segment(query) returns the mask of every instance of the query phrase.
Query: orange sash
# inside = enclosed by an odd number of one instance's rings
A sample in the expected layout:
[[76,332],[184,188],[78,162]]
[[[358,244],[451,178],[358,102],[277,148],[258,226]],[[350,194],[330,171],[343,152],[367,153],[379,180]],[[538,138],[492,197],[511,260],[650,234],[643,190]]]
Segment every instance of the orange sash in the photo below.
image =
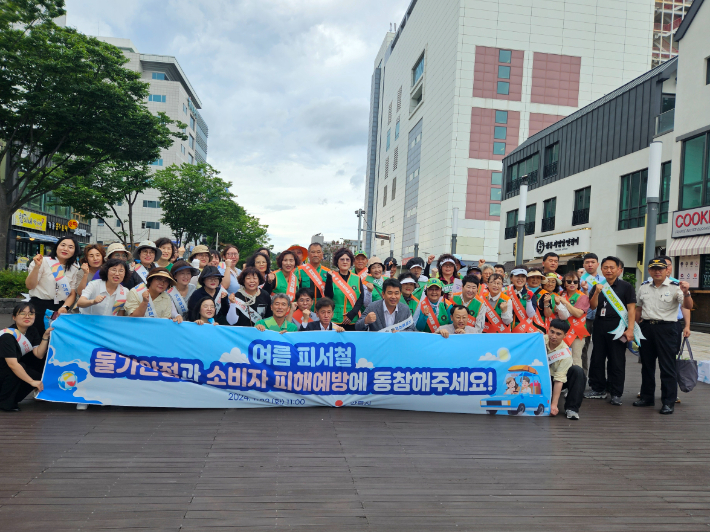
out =
[[[288,280],[288,284],[286,294],[289,298],[291,302],[293,302],[297,291],[297,278],[294,270],[290,275]],[[283,270],[282,273],[283,275]]]
[[340,275],[338,271],[333,271],[331,275],[333,282],[344,294],[347,298],[353,308],[358,299],[354,291],[351,286],[346,283],[345,281]]
[[428,310],[427,323],[430,329],[434,333],[436,333],[440,327],[438,319],[427,297],[423,297],[420,303],[422,308],[426,308]]
[[479,287],[479,292],[478,297],[482,299],[486,299],[488,297],[489,293],[489,292],[486,285],[482,283]]
[[368,268],[364,268],[362,271],[357,274],[363,283],[365,283],[366,279],[369,274]]
[[[568,318],[568,323],[570,324],[570,328],[564,339],[565,343],[570,347],[576,338],[586,338],[590,335],[586,328],[586,312],[582,317],[576,318],[572,317]],[[564,298],[569,300],[565,293]]]
[[[499,333],[510,332],[510,328],[503,323],[501,318],[495,311],[486,297],[485,299],[479,297],[479,299],[485,308],[487,319],[484,328],[484,333]],[[503,297],[504,293],[500,295]]]
[[525,310],[515,290],[512,284],[508,291],[509,299],[513,306],[513,311],[519,323],[512,330],[513,333],[531,333],[539,331],[533,324],[531,318],[528,318]]
[[308,276],[316,287],[320,290],[321,294],[324,294],[325,287],[325,283],[315,268],[311,264],[307,263],[301,266],[301,268]]
[[[299,309],[297,309],[297,310],[293,312],[292,319],[300,325],[303,321],[303,312]],[[308,323],[309,321],[309,323],[314,321],[312,317],[309,315]]]

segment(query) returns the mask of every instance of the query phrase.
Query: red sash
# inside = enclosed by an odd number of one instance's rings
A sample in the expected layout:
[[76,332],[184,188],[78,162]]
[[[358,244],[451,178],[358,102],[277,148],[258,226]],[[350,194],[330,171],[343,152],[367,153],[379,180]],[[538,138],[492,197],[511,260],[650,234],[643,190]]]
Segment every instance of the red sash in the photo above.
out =
[[[296,323],[301,324],[303,321],[303,312],[299,309],[297,309],[297,310],[293,312],[292,317],[293,321],[298,322]],[[308,323],[309,321],[309,323],[314,321],[312,317],[309,315]]]
[[426,308],[428,310],[427,323],[430,329],[434,333],[436,333],[440,327],[438,319],[427,297],[423,297],[420,303],[422,308]]
[[484,305],[487,318],[484,328],[484,333],[499,333],[510,332],[510,328],[503,323],[501,318],[494,310],[487,298],[483,299],[479,298],[480,302]]
[[478,296],[482,299],[488,298],[489,292],[486,285],[482,283],[479,287],[479,292]]
[[[565,343],[570,347],[576,338],[586,338],[590,335],[586,328],[586,313],[582,317],[578,318],[570,317],[568,321],[570,328],[564,339]],[[564,298],[569,300],[565,293]]]
[[363,283],[365,283],[367,276],[369,275],[368,268],[364,268],[361,272],[357,273],[358,277],[360,278]]
[[325,283],[315,268],[311,264],[307,263],[301,266],[301,268],[308,276],[316,287],[320,290],[321,294],[324,294],[325,287]]
[[529,333],[538,332],[538,329],[534,326],[531,318],[528,318],[525,310],[515,290],[511,285],[508,294],[510,299],[509,300],[513,306],[513,311],[519,323],[512,330],[513,333]]
[[[289,298],[291,302],[293,302],[297,291],[297,278],[295,272],[296,271],[292,271],[288,280],[288,284],[286,294]],[[282,273],[283,275],[283,270]]]
[[358,299],[354,291],[351,286],[347,284],[343,278],[340,275],[338,271],[333,271],[331,275],[333,282],[344,294],[347,298],[353,308]]

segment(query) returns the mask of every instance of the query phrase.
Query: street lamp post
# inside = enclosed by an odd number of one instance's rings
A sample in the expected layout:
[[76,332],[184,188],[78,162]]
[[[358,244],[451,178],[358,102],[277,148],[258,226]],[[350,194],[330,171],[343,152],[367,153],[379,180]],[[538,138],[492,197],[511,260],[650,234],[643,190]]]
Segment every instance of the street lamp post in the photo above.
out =
[[414,232],[414,257],[418,257],[419,253],[419,242],[420,224],[416,222]]
[[524,249],[526,206],[527,201],[528,183],[528,175],[524,175],[519,179],[521,180],[519,192],[518,226],[517,229],[517,240],[515,260],[517,264],[524,264],[524,257],[523,253]]
[[363,250],[362,249],[362,241],[361,237],[362,221],[362,216],[364,216],[366,211],[363,209],[359,209],[354,213],[357,215],[358,219],[358,247],[357,251]]
[[647,209],[646,228],[644,262],[643,266],[646,277],[649,277],[648,262],[655,257],[656,233],[659,204],[660,200],[659,197],[661,177],[662,145],[661,141],[654,141],[650,143],[649,158],[649,163],[646,196],[647,194]]
[[455,254],[456,252],[457,239],[458,223],[458,218],[459,208],[452,208],[452,231],[451,250],[451,254]]

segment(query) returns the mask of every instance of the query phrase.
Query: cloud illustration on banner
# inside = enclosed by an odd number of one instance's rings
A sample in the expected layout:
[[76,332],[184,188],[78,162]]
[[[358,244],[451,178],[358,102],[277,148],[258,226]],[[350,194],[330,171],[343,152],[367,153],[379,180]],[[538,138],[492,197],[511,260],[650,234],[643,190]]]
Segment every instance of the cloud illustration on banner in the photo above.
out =
[[543,363],[541,362],[537,359],[536,359],[529,365],[534,366],[543,366]]
[[478,361],[497,361],[506,362],[510,360],[510,351],[506,348],[500,348],[497,352],[497,356],[489,352],[479,357]]
[[366,359],[365,358],[361,358],[357,361],[356,368],[367,368],[372,369],[374,368],[374,364]]
[[246,355],[241,352],[236,346],[228,353],[223,353],[220,358],[218,362],[229,363],[235,363],[250,364],[250,363]]
[[498,359],[499,358],[491,353],[486,353],[486,354],[479,357],[479,361],[497,361]]

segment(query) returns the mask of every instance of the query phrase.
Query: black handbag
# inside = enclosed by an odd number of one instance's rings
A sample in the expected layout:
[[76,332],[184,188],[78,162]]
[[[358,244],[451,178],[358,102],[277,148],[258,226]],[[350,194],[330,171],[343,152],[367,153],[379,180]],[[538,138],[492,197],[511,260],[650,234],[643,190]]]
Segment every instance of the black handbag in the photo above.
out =
[[[677,382],[681,391],[687,393],[693,390],[698,381],[698,366],[697,361],[694,360],[691,347],[688,338],[684,338],[676,360]],[[682,359],[681,357],[686,346],[690,357],[690,359]]]

